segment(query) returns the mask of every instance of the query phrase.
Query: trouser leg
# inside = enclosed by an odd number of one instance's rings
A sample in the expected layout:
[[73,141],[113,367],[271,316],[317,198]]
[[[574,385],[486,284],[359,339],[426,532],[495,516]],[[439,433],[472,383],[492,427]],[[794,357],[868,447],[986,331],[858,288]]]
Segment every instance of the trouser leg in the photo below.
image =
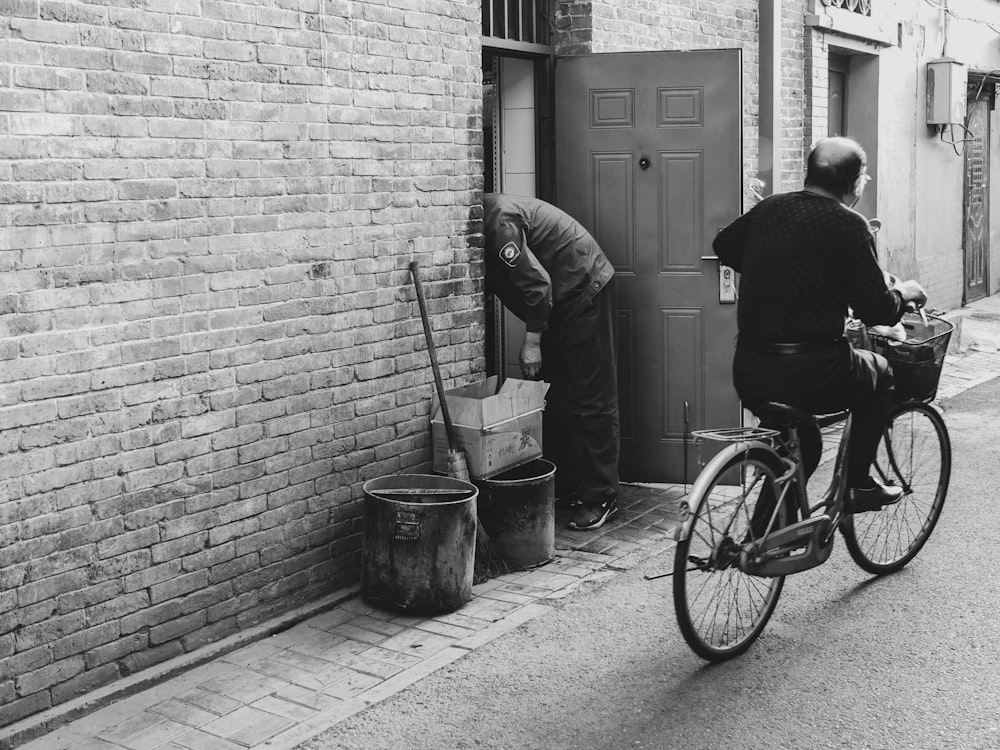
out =
[[[613,280],[590,301],[577,300],[560,310],[554,311],[550,329],[543,337],[547,347],[559,348],[556,362],[565,365],[565,371],[549,374],[543,349],[543,374],[558,392],[557,398],[562,400],[569,418],[568,443],[573,454],[573,467],[580,481],[580,494],[585,503],[594,504],[617,496],[620,439],[615,338],[616,295]],[[546,433],[543,438],[547,443],[551,437]]]
[[891,370],[885,359],[874,355],[870,352],[864,352],[865,365],[874,376],[874,391],[854,405],[851,410],[852,416],[852,430],[849,445],[848,472],[848,486],[860,486],[869,475],[881,439],[889,417],[894,391]]
[[543,456],[557,467],[555,478],[555,497],[565,500],[580,493],[579,463],[566,396],[566,383],[568,379],[568,368],[556,339],[549,330],[542,336],[542,378],[551,385],[546,395],[543,417]]

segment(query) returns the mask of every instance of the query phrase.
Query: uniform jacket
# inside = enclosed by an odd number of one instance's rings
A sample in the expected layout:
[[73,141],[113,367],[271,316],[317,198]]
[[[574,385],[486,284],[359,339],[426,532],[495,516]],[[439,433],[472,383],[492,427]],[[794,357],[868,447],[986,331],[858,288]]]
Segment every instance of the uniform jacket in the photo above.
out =
[[589,300],[600,291],[614,275],[614,268],[595,240],[582,225],[562,210],[537,198],[491,193],[484,196],[485,265],[487,289],[497,295],[512,312],[525,322],[529,332],[546,330],[551,309],[581,294]]

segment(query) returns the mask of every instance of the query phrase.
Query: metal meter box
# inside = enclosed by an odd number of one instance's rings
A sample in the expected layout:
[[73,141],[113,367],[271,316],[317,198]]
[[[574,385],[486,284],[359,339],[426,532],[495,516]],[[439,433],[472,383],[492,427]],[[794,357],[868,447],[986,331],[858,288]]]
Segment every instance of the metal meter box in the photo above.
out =
[[967,66],[951,58],[943,57],[927,63],[927,125],[944,125],[952,123],[963,123],[966,115],[966,106]]

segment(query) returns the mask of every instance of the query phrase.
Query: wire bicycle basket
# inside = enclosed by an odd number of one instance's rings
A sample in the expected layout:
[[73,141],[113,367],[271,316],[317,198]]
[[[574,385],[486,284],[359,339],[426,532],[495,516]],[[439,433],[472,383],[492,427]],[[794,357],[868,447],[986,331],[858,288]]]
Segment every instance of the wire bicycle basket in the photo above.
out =
[[895,395],[897,400],[909,400],[927,402],[933,401],[936,395],[944,360],[954,328],[953,324],[939,317],[926,315],[926,323],[917,313],[906,313],[901,321],[907,336],[906,342],[895,341],[868,329],[867,336],[870,345],[865,347],[885,357],[892,367],[895,383]]

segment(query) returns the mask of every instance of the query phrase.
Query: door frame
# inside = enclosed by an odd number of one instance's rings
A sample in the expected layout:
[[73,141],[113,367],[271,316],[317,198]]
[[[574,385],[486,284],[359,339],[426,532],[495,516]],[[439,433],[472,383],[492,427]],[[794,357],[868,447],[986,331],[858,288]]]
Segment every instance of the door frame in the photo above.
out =
[[[533,62],[535,115],[535,196],[548,202],[554,202],[555,157],[554,138],[554,49],[550,46],[517,42],[491,37],[483,39],[482,66],[485,81],[487,66],[493,67],[499,58],[527,59]],[[485,301],[486,319],[486,375],[497,375],[501,383],[505,378],[511,334],[507,320],[509,315],[499,300],[490,294]],[[494,100],[495,108],[490,126],[494,134],[490,142],[484,142],[484,162],[490,159],[494,178],[493,184],[484,183],[484,192],[496,192],[501,168],[503,134],[499,124],[500,99],[498,95]],[[484,119],[484,131],[487,124]]]

